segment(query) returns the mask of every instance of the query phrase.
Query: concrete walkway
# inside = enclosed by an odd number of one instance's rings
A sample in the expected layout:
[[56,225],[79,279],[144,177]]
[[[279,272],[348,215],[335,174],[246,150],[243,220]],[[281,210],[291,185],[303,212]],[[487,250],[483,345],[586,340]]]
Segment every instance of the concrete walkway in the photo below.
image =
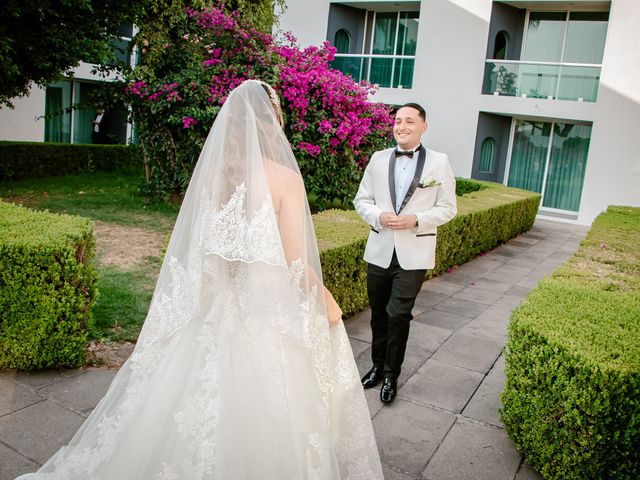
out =
[[[505,344],[510,313],[537,283],[570,257],[589,228],[539,220],[530,231],[450,272],[425,283],[416,303],[408,348],[396,400],[389,407],[380,404],[378,387],[366,392],[387,480],[503,480],[530,480],[541,478],[521,458],[506,434],[499,418],[500,394],[504,384],[504,359],[502,352]],[[46,371],[32,374],[0,372],[0,480],[9,480],[22,473],[34,470],[69,440],[105,392],[116,372],[108,369]],[[345,322],[360,371],[364,373],[370,366],[370,347],[369,312],[365,311]]]

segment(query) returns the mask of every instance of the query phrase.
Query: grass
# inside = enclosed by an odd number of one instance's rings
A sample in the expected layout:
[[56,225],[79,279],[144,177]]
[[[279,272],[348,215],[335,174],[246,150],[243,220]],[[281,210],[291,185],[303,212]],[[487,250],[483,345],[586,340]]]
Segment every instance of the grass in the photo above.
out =
[[[96,221],[146,229],[153,233],[169,234],[173,227],[179,206],[166,204],[148,204],[138,192],[145,179],[140,172],[95,172],[90,174],[72,175],[0,183],[0,199],[35,209],[77,215]],[[135,341],[146,316],[162,259],[156,256],[149,256],[139,264],[127,267],[104,266],[98,261],[98,296],[93,311],[90,338],[94,340],[119,341]]]
[[[168,234],[173,227],[179,206],[166,204],[148,204],[138,192],[144,181],[141,172],[98,172],[0,183],[0,198],[35,209],[78,215],[97,221],[144,229],[154,234]],[[161,262],[159,257],[149,256],[141,262],[125,267],[117,267],[98,264],[99,279],[97,285],[99,296],[93,310],[93,318],[90,335],[94,339],[110,341],[135,341],[146,315]],[[366,238],[369,228],[358,216],[355,211],[329,210],[313,216],[320,251],[351,244],[355,236]],[[460,214],[479,208],[490,208],[502,202],[530,194],[491,184],[494,188],[468,192],[458,199]],[[340,224],[341,228],[336,228],[336,221]]]
[[87,174],[69,175],[0,183],[0,198],[35,209],[77,215],[98,221],[149,228],[163,232],[171,230],[180,206],[167,204],[147,204],[144,197],[138,194],[139,189],[145,180],[140,172],[128,172],[95,172]]
[[138,336],[149,307],[160,263],[160,257],[148,257],[146,264],[142,267],[126,271],[113,267],[104,267],[99,269],[100,279],[98,285],[99,296],[93,309],[93,318],[90,330],[90,340],[125,341],[135,342]]
[[640,208],[612,206],[596,218],[577,252],[566,263],[540,282],[513,314],[510,322],[505,371],[506,387],[502,394],[502,419],[507,432],[532,466],[548,479],[606,478],[638,478],[640,431],[640,301]]

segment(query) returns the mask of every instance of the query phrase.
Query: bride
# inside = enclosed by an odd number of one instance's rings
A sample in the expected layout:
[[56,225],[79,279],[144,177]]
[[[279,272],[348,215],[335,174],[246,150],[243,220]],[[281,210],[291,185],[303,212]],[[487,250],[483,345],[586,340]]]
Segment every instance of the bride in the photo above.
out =
[[269,85],[250,79],[232,91],[213,125],[196,166],[169,244],[148,314],[134,352],[120,370],[106,394],[67,446],[58,451],[37,473],[22,475],[19,479],[101,480],[290,479],[383,479],[382,470],[368,410],[339,307],[322,282],[318,251],[302,178],[283,130],[278,96]]

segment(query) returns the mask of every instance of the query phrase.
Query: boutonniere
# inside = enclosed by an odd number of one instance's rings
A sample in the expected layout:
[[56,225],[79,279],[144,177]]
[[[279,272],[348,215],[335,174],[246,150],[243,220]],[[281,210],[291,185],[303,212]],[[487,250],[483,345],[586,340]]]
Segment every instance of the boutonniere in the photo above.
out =
[[436,178],[429,176],[424,179],[418,183],[418,187],[421,188],[425,188],[437,186],[441,185],[441,182],[436,179]]

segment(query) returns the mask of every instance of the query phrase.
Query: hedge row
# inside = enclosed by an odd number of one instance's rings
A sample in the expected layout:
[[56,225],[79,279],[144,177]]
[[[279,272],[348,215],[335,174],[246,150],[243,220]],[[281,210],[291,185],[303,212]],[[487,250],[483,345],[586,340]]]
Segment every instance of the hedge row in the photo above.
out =
[[0,181],[15,180],[26,178],[38,178],[50,176],[98,171],[114,171],[132,167],[141,169],[142,163],[142,151],[138,146],[116,145],[93,145],[54,143],[1,141],[0,146]]
[[[94,249],[91,223],[83,218],[37,212],[0,201],[0,368],[30,369],[57,366],[74,366],[82,363],[86,339],[86,328],[95,294],[96,273],[91,261]],[[495,184],[468,181],[465,190],[470,192],[458,198],[459,215],[452,221],[440,228],[435,268],[429,275],[435,275],[449,268],[462,263],[530,228],[534,220],[540,198],[538,194],[508,188]],[[369,228],[354,212],[333,210],[313,215],[325,281],[347,316],[363,310],[368,304],[366,290],[366,264],[362,259]]]
[[502,418],[507,431],[529,463],[547,479],[640,479],[640,208],[611,207],[598,217],[575,255],[534,290],[513,314],[510,325],[506,363],[506,386],[502,396],[503,407]]
[[[466,262],[483,252],[487,251],[529,229],[533,225],[540,200],[540,194],[506,187],[499,184],[470,180],[458,181],[468,193],[458,197],[458,215],[450,222],[439,228],[436,252],[436,267],[427,274],[434,277],[450,268]],[[320,252],[324,281],[335,297],[345,314],[349,316],[363,310],[368,304],[366,286],[367,263],[362,259],[370,227],[353,211],[328,210],[313,216]]]
[[0,202],[0,368],[32,369],[49,367],[78,366],[83,363],[86,343],[86,327],[90,317],[90,310],[96,294],[95,286],[97,274],[93,264],[94,244],[91,221],[78,217],[34,211],[8,203]]

